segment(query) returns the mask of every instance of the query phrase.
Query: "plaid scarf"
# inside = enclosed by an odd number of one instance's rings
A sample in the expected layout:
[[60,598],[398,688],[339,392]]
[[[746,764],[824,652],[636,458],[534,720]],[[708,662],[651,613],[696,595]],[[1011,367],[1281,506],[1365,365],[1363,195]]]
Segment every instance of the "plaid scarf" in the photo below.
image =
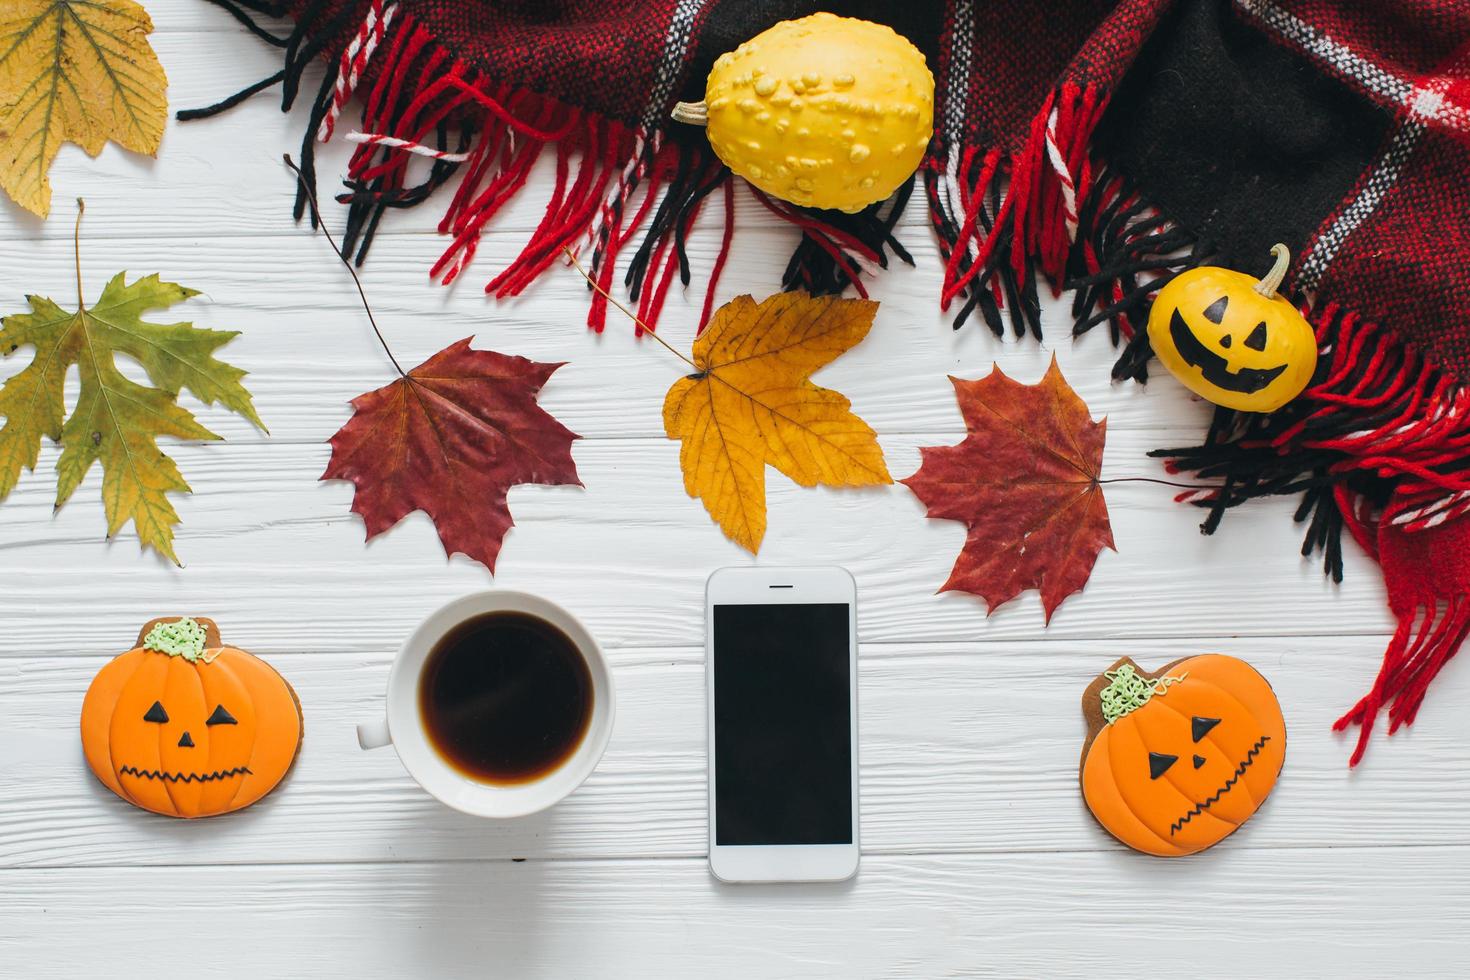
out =
[[[442,198],[447,246],[431,273],[446,284],[466,272],[485,226],[522,187],[540,155],[554,153],[557,174],[545,215],[524,250],[484,287],[497,297],[518,294],[570,246],[588,256],[598,284],[611,289],[617,256],[631,251],[624,282],[643,322],[655,323],[676,274],[686,287],[693,278],[684,238],[705,209],[723,212],[724,247],[706,277],[705,319],[734,233],[733,182],[696,129],[667,121],[676,99],[698,100],[714,58],[776,22],[822,9],[890,24],[924,52],[937,78],[935,133],[918,183],[857,215],[803,209],[754,194],[801,233],[783,284],[823,293],[853,288],[893,258],[912,261],[891,232],[913,189],[921,190],[945,264],[941,303],[962,323],[1041,336],[1037,282],[1074,290],[1075,334],[1105,326],[1122,349],[1113,375],[1144,381],[1151,355],[1143,325],[1154,293],[1175,274],[1205,262],[1263,274],[1272,242],[1286,242],[1296,258],[1285,288],[1309,313],[1321,348],[1318,373],[1303,396],[1269,417],[1219,410],[1202,445],[1159,451],[1172,468],[1212,479],[1218,489],[1181,495],[1207,512],[1202,530],[1213,532],[1229,509],[1264,494],[1300,494],[1305,554],[1322,552],[1328,573],[1339,579],[1344,530],[1381,563],[1397,628],[1372,689],[1336,726],[1361,725],[1354,765],[1382,708],[1394,729],[1412,721],[1429,683],[1470,632],[1470,393],[1461,383],[1470,369],[1470,10],[1465,0],[932,0],[596,0],[214,0],[286,57],[282,71],[224,102],[180,117],[208,116],[277,81],[289,108],[309,62],[327,59],[301,152],[309,175],[314,144],[340,134],[359,143],[345,177],[346,247],[362,260],[386,211]],[[292,17],[295,29],[279,37],[256,22],[256,15]],[[362,106],[356,133],[340,117],[354,93]],[[588,324],[601,330],[607,303],[594,294]],[[412,158],[428,158],[427,174],[410,178]]]

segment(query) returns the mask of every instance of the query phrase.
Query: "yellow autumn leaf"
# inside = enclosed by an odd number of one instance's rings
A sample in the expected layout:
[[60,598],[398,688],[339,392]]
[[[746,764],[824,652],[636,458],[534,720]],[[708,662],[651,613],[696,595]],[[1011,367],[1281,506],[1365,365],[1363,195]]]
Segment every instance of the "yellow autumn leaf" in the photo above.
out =
[[681,441],[680,459],[687,493],[702,500],[712,518],[732,540],[754,553],[758,550],[766,529],[765,467],[768,463],[800,485],[856,486],[893,483],[873,430],[851,410],[847,397],[812,383],[808,376],[860,342],[870,329],[878,304],[873,301],[820,297],[794,292],[775,295],[757,305],[750,296],[740,296],[716,312],[707,330],[696,340],[692,354],[698,373],[682,378],[669,390],[663,411],[667,437]]
[[145,9],[130,0],[0,0],[0,187],[21,206],[43,217],[49,213],[51,194],[48,171],[62,141],[71,140],[95,157],[109,139],[134,152],[155,154],[166,122],[166,76],[146,37],[154,27]]

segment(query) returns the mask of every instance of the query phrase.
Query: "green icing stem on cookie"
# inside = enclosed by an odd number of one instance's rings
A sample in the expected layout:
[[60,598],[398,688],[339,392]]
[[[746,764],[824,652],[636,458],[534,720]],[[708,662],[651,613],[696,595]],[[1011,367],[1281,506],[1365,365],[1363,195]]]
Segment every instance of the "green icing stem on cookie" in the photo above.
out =
[[1116,669],[1103,672],[1110,682],[1099,694],[1105,721],[1110,725],[1131,712],[1143,707],[1153,696],[1165,694],[1168,686],[1186,679],[1187,673],[1177,676],[1165,676],[1149,680],[1140,676],[1131,664],[1123,664]]
[[183,617],[175,621],[157,624],[147,633],[142,645],[146,649],[174,656],[180,656],[190,662],[198,662],[205,648],[207,634],[204,627],[190,617]]

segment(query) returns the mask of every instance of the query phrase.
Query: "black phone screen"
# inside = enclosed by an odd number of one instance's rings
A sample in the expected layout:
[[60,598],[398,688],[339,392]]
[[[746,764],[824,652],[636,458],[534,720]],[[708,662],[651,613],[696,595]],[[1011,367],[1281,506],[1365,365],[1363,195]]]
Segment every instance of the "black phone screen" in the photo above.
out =
[[716,845],[786,845],[852,843],[852,772],[849,607],[846,603],[714,605],[713,615],[715,830]]

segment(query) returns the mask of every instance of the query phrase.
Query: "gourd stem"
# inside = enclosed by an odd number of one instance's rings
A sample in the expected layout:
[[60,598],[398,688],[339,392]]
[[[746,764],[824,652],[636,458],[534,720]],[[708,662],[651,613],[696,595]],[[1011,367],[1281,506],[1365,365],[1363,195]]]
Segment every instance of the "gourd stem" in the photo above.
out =
[[696,102],[681,102],[676,102],[670,114],[674,121],[703,127],[708,125],[708,115],[706,103],[702,101]]
[[1275,258],[1275,263],[1268,273],[1253,287],[1260,295],[1270,298],[1275,296],[1290,266],[1290,252],[1284,244],[1278,243],[1271,247],[1271,253]]

